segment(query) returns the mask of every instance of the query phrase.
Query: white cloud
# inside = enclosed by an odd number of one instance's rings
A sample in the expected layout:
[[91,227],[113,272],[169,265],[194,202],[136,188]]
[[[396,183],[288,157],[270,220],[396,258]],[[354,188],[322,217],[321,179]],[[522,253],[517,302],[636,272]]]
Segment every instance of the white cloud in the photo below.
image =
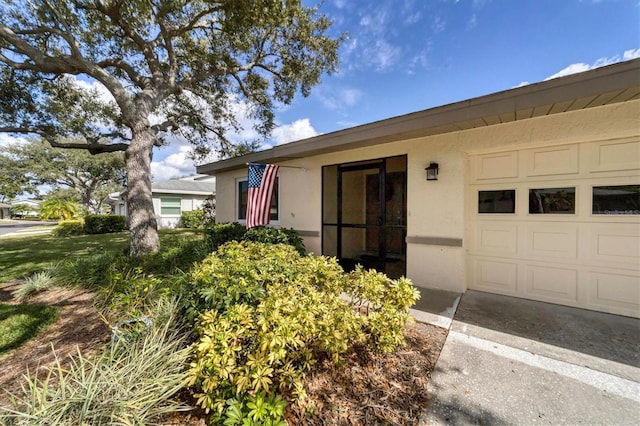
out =
[[440,16],[435,16],[432,21],[431,26],[432,31],[437,34],[445,30],[446,28],[446,23],[445,19]]
[[97,81],[93,80],[89,81],[80,79],[76,76],[72,75],[67,75],[70,79],[74,80],[75,85],[82,89],[89,91],[90,90],[96,90],[99,96],[99,100],[105,103],[116,102],[113,96],[106,88],[106,87]]
[[368,14],[363,16],[360,21],[360,25],[367,28],[368,31],[372,32],[377,34],[386,32],[387,28],[387,24],[388,14],[386,10],[379,8],[375,14]]
[[334,2],[333,2],[336,8],[341,9],[342,9],[347,5],[348,1],[346,0],[334,0]]
[[153,181],[164,181],[173,178],[188,175],[195,173],[195,165],[193,159],[190,158],[191,150],[191,146],[179,145],[177,152],[172,153],[162,160],[152,162],[151,167]]
[[281,125],[274,129],[272,133],[272,138],[276,145],[278,145],[290,142],[309,138],[317,135],[318,133],[311,124],[309,118],[305,118],[294,121],[292,124]]
[[378,39],[370,49],[366,49],[366,56],[370,57],[370,62],[374,64],[379,71],[387,70],[393,67],[398,61],[401,55],[401,48],[392,45],[383,39]]
[[422,16],[421,12],[418,11],[418,12],[412,14],[405,17],[404,22],[406,24],[414,24],[420,21],[420,20]]
[[632,49],[626,51],[621,55],[615,55],[611,57],[602,57],[596,60],[593,64],[579,63],[575,63],[568,66],[556,73],[546,78],[545,81],[548,80],[565,76],[586,71],[600,67],[616,63],[618,62],[632,60],[640,57],[640,48]]
[[342,110],[346,107],[352,107],[360,101],[362,97],[362,93],[360,90],[352,88],[343,88],[328,94],[324,93],[320,90],[317,93],[317,95],[324,106],[329,109],[334,110]]
[[0,147],[6,147],[12,145],[20,144],[28,142],[27,141],[27,139],[23,137],[15,136],[5,133],[0,133]]
[[467,29],[471,29],[475,28],[478,24],[478,21],[476,13],[473,13],[470,19],[468,20],[467,25]]
[[623,60],[625,61],[635,59],[640,57],[640,48],[636,48],[638,49],[632,49],[628,50],[623,53]]

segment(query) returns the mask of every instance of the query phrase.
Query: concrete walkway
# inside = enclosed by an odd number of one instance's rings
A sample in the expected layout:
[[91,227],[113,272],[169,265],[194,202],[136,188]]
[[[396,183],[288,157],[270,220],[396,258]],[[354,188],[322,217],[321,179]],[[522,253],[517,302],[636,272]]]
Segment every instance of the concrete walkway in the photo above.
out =
[[[453,309],[455,313],[449,327],[449,334],[428,386],[433,399],[423,418],[422,425],[509,424],[605,424],[609,425],[640,424],[640,320],[544,303],[472,291],[466,292],[460,300],[456,293],[423,291],[422,303],[426,307],[416,306],[426,323],[442,322]],[[442,309],[443,300],[449,300],[449,309]],[[432,292],[437,303],[428,303]]]

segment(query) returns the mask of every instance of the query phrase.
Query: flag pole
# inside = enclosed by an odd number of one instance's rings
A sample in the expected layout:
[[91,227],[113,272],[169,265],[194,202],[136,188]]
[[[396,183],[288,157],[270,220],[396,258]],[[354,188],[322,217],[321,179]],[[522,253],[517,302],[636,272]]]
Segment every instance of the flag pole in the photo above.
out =
[[[301,169],[306,171],[307,170],[306,167],[298,166],[292,166],[280,165],[278,164],[279,167],[284,168],[282,167],[287,168]],[[248,166],[252,164],[261,164],[259,163],[248,163],[248,162],[244,164],[247,166]]]

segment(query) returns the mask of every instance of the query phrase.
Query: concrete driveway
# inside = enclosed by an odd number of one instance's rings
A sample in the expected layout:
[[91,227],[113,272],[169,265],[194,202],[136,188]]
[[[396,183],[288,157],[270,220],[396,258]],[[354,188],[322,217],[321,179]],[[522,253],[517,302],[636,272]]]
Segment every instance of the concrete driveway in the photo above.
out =
[[[599,424],[616,425],[640,423],[640,320],[636,319],[479,292],[469,291],[462,296],[450,326],[450,331],[429,384],[432,402],[424,416],[422,424],[434,425],[449,424],[459,425],[474,424]],[[454,293],[450,295],[451,307],[455,305]],[[437,297],[442,299],[441,291]]]

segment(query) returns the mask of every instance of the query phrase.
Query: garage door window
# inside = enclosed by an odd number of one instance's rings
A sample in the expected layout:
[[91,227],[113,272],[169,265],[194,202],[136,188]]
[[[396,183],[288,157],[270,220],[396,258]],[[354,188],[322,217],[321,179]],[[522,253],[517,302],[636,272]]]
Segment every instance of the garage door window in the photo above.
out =
[[640,185],[620,185],[618,186],[601,186],[593,187],[592,204],[592,213],[604,215],[640,215]]
[[575,187],[566,187],[564,188],[551,188],[529,189],[529,214],[575,214]]
[[515,213],[515,190],[501,190],[479,191],[478,194],[478,213]]

